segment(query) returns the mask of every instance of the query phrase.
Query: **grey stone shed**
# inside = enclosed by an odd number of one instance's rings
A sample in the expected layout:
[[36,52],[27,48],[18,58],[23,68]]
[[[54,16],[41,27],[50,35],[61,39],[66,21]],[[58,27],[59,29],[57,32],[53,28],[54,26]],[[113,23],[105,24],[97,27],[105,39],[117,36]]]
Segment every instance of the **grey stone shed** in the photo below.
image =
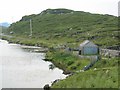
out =
[[85,40],[84,42],[80,44],[79,49],[79,55],[95,55],[99,54],[99,47],[92,42],[88,40]]

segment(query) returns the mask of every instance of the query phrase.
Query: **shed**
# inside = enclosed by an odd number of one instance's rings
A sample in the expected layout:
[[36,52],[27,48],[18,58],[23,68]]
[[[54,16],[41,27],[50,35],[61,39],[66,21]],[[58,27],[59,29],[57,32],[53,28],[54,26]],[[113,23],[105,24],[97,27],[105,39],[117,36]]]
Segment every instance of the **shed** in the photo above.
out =
[[99,47],[92,42],[88,40],[85,40],[84,42],[80,44],[79,49],[79,55],[95,55],[99,54]]

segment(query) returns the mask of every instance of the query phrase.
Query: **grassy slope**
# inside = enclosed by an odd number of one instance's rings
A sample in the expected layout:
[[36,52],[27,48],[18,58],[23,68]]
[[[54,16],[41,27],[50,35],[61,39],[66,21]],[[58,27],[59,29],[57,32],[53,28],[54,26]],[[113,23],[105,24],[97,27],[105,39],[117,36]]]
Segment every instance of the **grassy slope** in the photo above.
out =
[[[93,68],[85,72],[77,73],[76,74],[72,76],[67,78],[67,79],[59,81],[59,82],[54,84],[52,87],[53,88],[118,88],[118,59],[117,58],[111,59],[107,60],[109,59],[98,61],[94,66],[94,67],[91,67]],[[97,70],[94,70],[95,67]]]
[[[64,11],[69,11],[69,13],[61,13],[63,14],[57,13],[50,13],[54,11],[55,10],[47,10],[43,12],[42,13],[42,14],[26,16],[23,17],[20,21],[13,24],[11,26],[9,29],[9,32],[12,31],[14,32],[14,35],[23,37],[28,38],[29,34],[30,34],[29,25],[29,20],[32,19],[33,32],[33,36],[32,38],[37,41],[40,40],[44,43],[45,42],[49,45],[50,42],[50,46],[54,46],[58,44],[66,44],[72,46],[70,47],[74,47],[78,46],[78,44],[84,40],[88,39],[92,41],[100,46],[111,46],[117,45],[119,44],[118,39],[118,30],[117,25],[118,27],[117,17],[112,16],[108,15],[90,14],[91,13],[72,11],[66,10]],[[46,13],[47,12],[49,13]]]

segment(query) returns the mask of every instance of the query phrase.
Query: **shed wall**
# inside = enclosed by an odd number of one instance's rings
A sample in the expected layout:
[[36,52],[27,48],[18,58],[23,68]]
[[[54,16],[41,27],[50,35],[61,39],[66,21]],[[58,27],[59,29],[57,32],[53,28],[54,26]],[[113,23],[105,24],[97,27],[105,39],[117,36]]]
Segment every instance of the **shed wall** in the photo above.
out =
[[98,54],[98,48],[96,47],[84,47],[82,53],[83,51],[84,56],[86,54],[87,55]]

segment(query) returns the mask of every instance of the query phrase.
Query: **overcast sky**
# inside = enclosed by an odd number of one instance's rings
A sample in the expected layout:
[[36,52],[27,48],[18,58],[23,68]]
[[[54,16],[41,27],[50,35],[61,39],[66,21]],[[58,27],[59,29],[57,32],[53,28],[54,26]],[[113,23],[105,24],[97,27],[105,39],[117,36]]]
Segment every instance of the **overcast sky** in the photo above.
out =
[[23,15],[37,14],[44,10],[49,8],[53,9],[58,8],[63,8],[75,10],[80,11],[84,11],[94,13],[104,14],[108,14],[116,16],[118,16],[118,1],[120,1],[120,0],[0,0],[0,23],[3,22],[7,22],[12,23],[10,22],[15,22],[21,19]]

